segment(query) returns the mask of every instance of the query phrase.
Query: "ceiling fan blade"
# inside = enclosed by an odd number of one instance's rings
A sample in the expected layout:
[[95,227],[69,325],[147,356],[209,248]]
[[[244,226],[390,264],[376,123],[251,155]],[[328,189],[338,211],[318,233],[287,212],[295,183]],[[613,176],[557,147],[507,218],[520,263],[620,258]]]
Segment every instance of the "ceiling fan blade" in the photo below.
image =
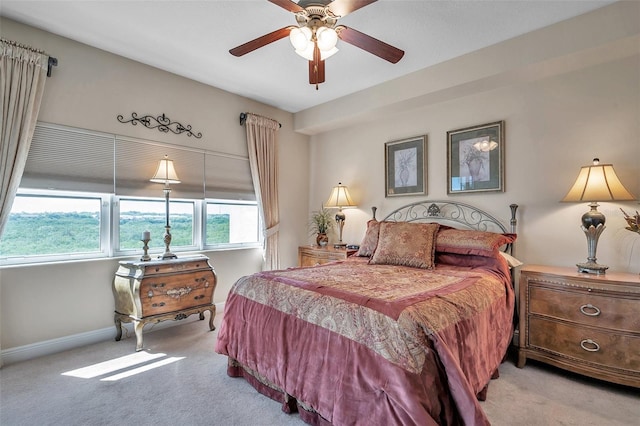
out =
[[289,36],[292,26],[287,26],[262,36],[229,50],[229,53],[237,57],[242,56],[259,48],[288,36]]
[[329,8],[333,14],[342,17],[352,12],[368,5],[377,1],[378,0],[335,0],[329,4]]
[[290,0],[268,0],[268,1],[281,7],[293,13],[295,13],[303,11],[304,9],[296,3]]
[[339,38],[344,41],[371,53],[394,64],[398,62],[404,55],[404,51],[354,29],[341,25],[336,28]]

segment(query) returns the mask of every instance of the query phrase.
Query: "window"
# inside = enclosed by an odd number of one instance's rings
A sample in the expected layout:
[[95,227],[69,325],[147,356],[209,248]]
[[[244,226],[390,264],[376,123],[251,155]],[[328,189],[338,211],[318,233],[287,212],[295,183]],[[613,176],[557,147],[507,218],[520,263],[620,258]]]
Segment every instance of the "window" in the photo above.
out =
[[259,214],[256,202],[236,202],[232,203],[227,201],[217,200],[219,201],[207,201],[206,205],[205,236],[205,247],[212,247],[218,245],[237,245],[254,244],[260,241],[259,232]]
[[[141,235],[143,231],[149,231],[152,239],[149,243],[149,249],[164,248],[163,236],[165,232],[166,218],[166,201],[146,199],[120,198],[119,203],[118,228],[119,244],[119,251],[132,250],[138,250],[141,246]],[[194,220],[196,209],[194,201],[182,201],[170,200],[170,214],[169,223],[172,237],[171,250],[197,249],[194,237]]]
[[0,243],[0,263],[19,263],[72,258],[101,257],[108,254],[108,244],[103,236],[108,223],[107,209],[102,208],[104,197],[97,195],[74,195],[51,192],[46,194],[25,192],[21,192],[16,197]]
[[82,129],[38,122],[35,129],[19,191],[0,243],[0,265],[113,256],[132,256],[142,252],[141,238],[144,231],[150,231],[149,254],[153,257],[164,252],[164,243],[166,204],[161,185],[149,181],[160,159],[167,155],[173,160],[181,182],[171,187],[170,210],[171,252],[225,249],[260,245],[261,238],[259,214],[252,183],[248,157],[227,153],[190,148]]
[[[165,212],[166,204],[164,199],[120,197],[109,194],[92,194],[39,190],[20,190],[16,197],[3,235],[0,241],[0,265],[44,262],[117,256],[129,256],[142,253],[141,232],[150,231],[152,240],[149,244],[151,257],[164,253]],[[191,251],[224,249],[238,247],[259,247],[261,243],[258,208],[256,201],[208,200],[179,200],[170,200],[171,251],[175,253]]]

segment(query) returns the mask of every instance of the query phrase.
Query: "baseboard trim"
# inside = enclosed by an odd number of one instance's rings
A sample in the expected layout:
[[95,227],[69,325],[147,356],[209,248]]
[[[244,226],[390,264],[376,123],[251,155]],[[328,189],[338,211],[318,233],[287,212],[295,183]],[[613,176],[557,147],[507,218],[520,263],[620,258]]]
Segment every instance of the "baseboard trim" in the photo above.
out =
[[[0,366],[12,364],[84,346],[111,340],[115,339],[116,333],[115,326],[72,335],[7,349],[0,351]],[[193,321],[199,320],[198,315],[193,315],[186,319],[181,321],[164,321],[154,324],[153,328],[145,329],[145,333],[160,330]],[[125,336],[134,336],[133,324],[129,323],[123,323]],[[225,302],[215,304],[217,313],[223,313]]]

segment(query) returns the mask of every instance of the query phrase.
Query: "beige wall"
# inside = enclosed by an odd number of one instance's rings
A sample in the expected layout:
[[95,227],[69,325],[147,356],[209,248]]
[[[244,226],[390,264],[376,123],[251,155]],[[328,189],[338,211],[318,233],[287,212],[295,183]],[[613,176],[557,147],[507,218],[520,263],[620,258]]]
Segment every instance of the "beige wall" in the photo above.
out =
[[[247,111],[271,117],[283,123],[278,135],[280,170],[280,217],[285,226],[280,226],[280,246],[282,267],[294,266],[297,261],[297,247],[306,234],[306,213],[308,185],[308,136],[292,132],[293,118],[290,113],[208,86],[60,37],[1,18],[2,37],[39,48],[58,58],[59,65],[53,69],[53,76],[47,80],[39,120],[47,122],[238,155],[247,155],[244,127],[239,125],[239,113]],[[0,346],[3,350],[112,326],[114,309],[111,284],[119,259],[102,260],[4,268],[0,272],[0,307],[1,341]],[[224,301],[230,287],[239,277],[259,270],[261,265],[261,249],[207,252],[219,278],[214,300],[217,304]],[[203,134],[202,139],[163,133],[140,126],[119,123],[115,118],[119,114],[126,116],[132,113],[165,115],[173,119],[191,125]]]
[[[526,263],[573,266],[587,258],[586,238],[580,227],[580,216],[589,209],[587,203],[567,204],[560,202],[573,183],[581,166],[589,164],[594,157],[613,164],[620,178],[632,193],[640,197],[640,5],[636,2],[624,2],[491,47],[334,102],[330,107],[323,105],[296,115],[296,128],[312,134],[322,128],[322,132],[312,136],[310,210],[316,209],[339,180],[350,188],[359,208],[348,212],[343,241],[358,243],[363,236],[371,205],[379,208],[378,219],[399,206],[421,199],[417,197],[384,198],[384,142],[425,134],[428,138],[428,199],[448,198],[480,206],[508,223],[510,203],[520,204],[517,255]],[[506,132],[506,192],[488,193],[447,195],[446,131],[504,119]],[[599,262],[619,271],[640,272],[640,236],[624,229],[625,223],[618,208],[633,211],[639,209],[638,202],[602,203],[600,209],[607,217],[607,228],[600,238],[597,255]],[[345,116],[355,125],[342,121]]]

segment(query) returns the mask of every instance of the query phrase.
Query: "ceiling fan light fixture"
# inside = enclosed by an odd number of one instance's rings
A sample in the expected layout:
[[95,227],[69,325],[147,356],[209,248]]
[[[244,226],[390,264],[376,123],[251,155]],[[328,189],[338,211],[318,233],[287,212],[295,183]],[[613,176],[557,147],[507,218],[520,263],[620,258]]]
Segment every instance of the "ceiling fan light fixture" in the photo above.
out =
[[335,48],[338,40],[337,32],[333,28],[325,27],[321,27],[316,30],[316,36],[318,47],[321,51],[330,51]]
[[307,27],[296,27],[298,28],[293,28],[290,32],[289,38],[292,45],[296,51],[305,51],[311,44],[311,48],[313,51],[313,45],[314,44],[310,43],[312,34],[310,29]]
[[296,49],[295,52],[300,56],[306,59],[306,60],[313,61],[314,44],[312,43],[308,43],[306,47],[303,49]]
[[332,56],[340,50],[334,46],[332,49],[324,51],[323,50],[319,51],[321,52],[321,60],[325,61],[324,60]]
[[[306,49],[302,50],[294,50],[298,55],[304,58],[309,61],[313,61],[314,46],[313,43],[309,43]],[[330,50],[326,51],[320,50],[320,59],[324,61],[326,59],[332,56],[340,50],[335,47]]]

